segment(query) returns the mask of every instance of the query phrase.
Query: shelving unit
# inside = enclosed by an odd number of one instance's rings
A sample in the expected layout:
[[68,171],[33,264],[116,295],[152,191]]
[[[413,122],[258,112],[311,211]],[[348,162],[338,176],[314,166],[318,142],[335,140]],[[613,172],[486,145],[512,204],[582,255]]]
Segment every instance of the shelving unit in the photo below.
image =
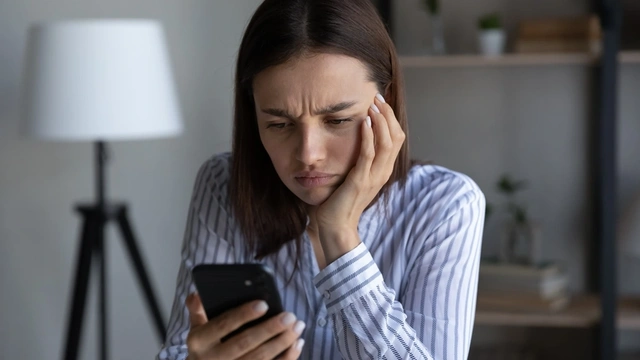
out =
[[621,51],[619,55],[620,62],[624,64],[640,64],[640,51]]
[[[481,325],[551,327],[584,328],[593,327],[601,321],[600,303],[597,297],[593,295],[583,295],[574,297],[566,308],[560,311],[505,311],[478,307],[476,313],[476,324]],[[621,298],[618,302],[617,328],[621,330],[640,330],[640,298]]]
[[640,354],[636,353],[627,354],[623,353],[618,355],[618,360],[640,360]]
[[[462,55],[434,56],[400,56],[401,65],[406,68],[439,68],[472,67],[537,66],[560,65],[596,65],[600,58],[596,55],[585,53],[563,53],[541,54],[517,54],[513,53],[495,57],[486,57],[478,54]],[[624,51],[619,53],[618,59],[621,64],[640,64],[640,51]]]
[[634,298],[621,298],[618,302],[618,318],[617,325],[618,329],[625,330],[640,330],[640,299]]
[[542,66],[547,65],[576,64],[593,64],[598,60],[594,55],[588,54],[576,53],[574,54],[507,54],[495,57],[487,57],[475,54],[469,55],[426,56],[402,56],[400,59],[402,66],[406,68],[426,68],[459,67],[468,67],[519,66],[538,65]]
[[[516,313],[478,308],[476,315],[476,324],[518,326],[588,327],[596,330],[596,340],[589,344],[595,360],[640,359],[640,355],[624,356],[616,351],[617,330],[640,330],[640,299],[630,299],[618,298],[616,271],[617,264],[615,223],[617,190],[616,179],[618,173],[616,163],[617,100],[618,71],[621,64],[640,64],[640,51],[620,51],[621,23],[622,8],[619,0],[591,0],[587,4],[591,11],[598,14],[601,20],[603,36],[602,55],[580,54],[509,54],[491,59],[480,55],[460,55],[436,57],[422,56],[401,56],[400,60],[402,67],[408,69],[539,66],[573,65],[591,67],[596,80],[593,88],[592,115],[586,120],[590,125],[589,143],[593,149],[589,153],[591,167],[592,225],[590,230],[593,235],[590,251],[588,280],[590,295],[577,297],[567,309],[556,313],[522,312]],[[389,28],[393,28],[391,21],[391,0],[375,0]]]

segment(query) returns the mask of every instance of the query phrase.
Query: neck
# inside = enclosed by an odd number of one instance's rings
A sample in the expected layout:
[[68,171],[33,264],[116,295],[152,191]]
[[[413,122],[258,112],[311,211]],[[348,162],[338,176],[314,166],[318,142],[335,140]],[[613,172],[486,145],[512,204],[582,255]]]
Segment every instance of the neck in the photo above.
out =
[[307,226],[307,231],[315,235],[319,234],[318,233],[317,215],[317,206],[308,206],[307,209],[307,213],[309,217],[309,222]]

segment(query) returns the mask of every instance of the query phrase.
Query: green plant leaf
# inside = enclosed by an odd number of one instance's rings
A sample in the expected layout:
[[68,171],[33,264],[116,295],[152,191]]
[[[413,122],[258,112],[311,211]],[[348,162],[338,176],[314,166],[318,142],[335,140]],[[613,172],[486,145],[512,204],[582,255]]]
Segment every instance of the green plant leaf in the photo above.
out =
[[423,0],[425,6],[430,14],[438,14],[440,10],[439,4],[439,0]]
[[508,203],[507,206],[508,213],[513,217],[513,221],[517,224],[520,225],[524,225],[528,223],[528,219],[527,212],[525,208],[514,203]]
[[524,225],[528,223],[526,211],[524,208],[520,207],[516,207],[515,218],[515,222],[520,225]]
[[490,13],[480,16],[478,20],[478,27],[483,30],[500,29],[502,28],[501,17],[499,13],[495,12],[494,13]]
[[505,174],[498,180],[497,187],[499,191],[507,195],[511,195],[527,187],[526,181],[522,180],[517,181],[512,179],[509,175]]

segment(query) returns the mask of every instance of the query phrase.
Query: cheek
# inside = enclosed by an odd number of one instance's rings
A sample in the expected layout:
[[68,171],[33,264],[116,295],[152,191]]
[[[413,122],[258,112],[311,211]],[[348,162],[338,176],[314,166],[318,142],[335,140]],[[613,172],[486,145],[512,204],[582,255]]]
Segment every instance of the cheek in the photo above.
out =
[[360,127],[355,127],[347,134],[335,137],[331,141],[331,146],[334,159],[339,159],[339,161],[350,168],[354,166],[356,163],[360,153],[361,143],[361,133],[358,129]]
[[260,140],[263,146],[267,152],[269,156],[273,158],[275,153],[280,149],[277,145],[277,141],[274,141],[274,137],[267,131],[261,128],[259,131],[259,134]]
[[350,146],[348,153],[350,156],[349,160],[350,164],[350,166],[355,166],[360,154],[361,144],[361,137],[362,136],[358,135],[356,141],[351,143]]
[[281,176],[285,173],[290,162],[289,158],[291,153],[290,149],[288,147],[286,142],[283,142],[271,136],[261,136],[261,140],[264,148],[270,158],[275,169],[277,173]]

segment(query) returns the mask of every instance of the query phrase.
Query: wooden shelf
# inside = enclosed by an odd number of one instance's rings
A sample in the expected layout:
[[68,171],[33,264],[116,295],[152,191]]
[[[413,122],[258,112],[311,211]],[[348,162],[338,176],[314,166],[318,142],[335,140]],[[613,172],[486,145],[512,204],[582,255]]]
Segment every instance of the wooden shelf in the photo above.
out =
[[[489,57],[475,54],[465,55],[429,56],[400,56],[400,62],[403,67],[408,68],[449,68],[472,67],[494,67],[517,66],[538,66],[561,65],[595,65],[598,61],[598,56],[586,53],[558,53],[556,54],[506,54],[501,56]],[[622,51],[619,55],[620,62],[626,64],[640,64],[640,51]]]
[[596,62],[596,57],[592,55],[579,53],[577,54],[506,54],[501,56],[491,57],[487,57],[480,55],[458,55],[436,56],[401,56],[400,61],[403,67],[411,68],[430,67],[475,67],[510,66],[543,65],[576,64],[587,64]]
[[621,353],[619,354],[618,355],[618,360],[640,360],[640,353]]
[[584,296],[573,298],[568,306],[564,309],[560,311],[503,311],[491,309],[478,308],[476,314],[476,324],[489,325],[532,326],[557,327],[590,327],[596,324],[599,319],[599,311],[597,308],[597,302],[595,297]]
[[640,299],[636,298],[624,298],[619,301],[618,306],[618,328],[626,330],[640,330]]
[[[533,326],[542,327],[560,327],[583,328],[594,326],[599,322],[600,316],[599,302],[596,296],[575,296],[567,307],[560,311],[503,311],[491,309],[484,309],[479,307],[476,312],[476,316],[475,323],[479,325]],[[626,330],[640,330],[640,299],[636,298],[624,298],[619,301],[618,308],[618,328]]]
[[620,62],[624,64],[640,64],[640,50],[638,51],[623,51],[619,54]]

